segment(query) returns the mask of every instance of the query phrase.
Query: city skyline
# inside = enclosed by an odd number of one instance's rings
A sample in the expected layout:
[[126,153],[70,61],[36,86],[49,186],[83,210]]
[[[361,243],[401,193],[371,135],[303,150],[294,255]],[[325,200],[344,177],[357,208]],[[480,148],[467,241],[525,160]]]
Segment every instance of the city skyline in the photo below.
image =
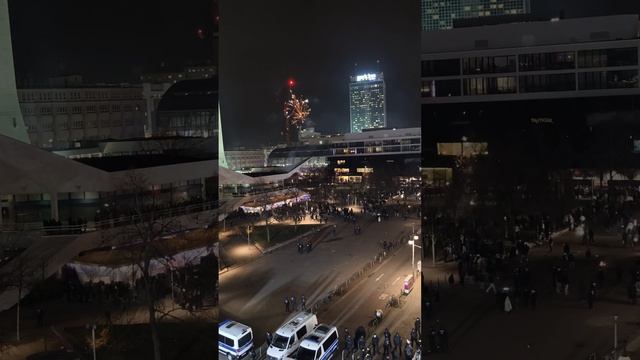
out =
[[[419,94],[415,91],[420,70],[415,66],[419,61],[419,5],[418,1],[398,2],[385,0],[345,2],[308,1],[306,11],[301,11],[296,1],[286,0],[275,4],[244,0],[221,3],[221,61],[220,65],[221,115],[225,132],[225,145],[229,147],[255,147],[283,142],[281,132],[283,117],[281,109],[288,78],[296,79],[296,91],[308,98],[313,112],[311,118],[317,130],[323,133],[344,133],[349,131],[349,92],[346,83],[353,73],[367,73],[383,69],[388,82],[387,121],[389,126],[406,127],[417,126],[419,122]],[[250,134],[245,133],[248,127],[256,130]]]

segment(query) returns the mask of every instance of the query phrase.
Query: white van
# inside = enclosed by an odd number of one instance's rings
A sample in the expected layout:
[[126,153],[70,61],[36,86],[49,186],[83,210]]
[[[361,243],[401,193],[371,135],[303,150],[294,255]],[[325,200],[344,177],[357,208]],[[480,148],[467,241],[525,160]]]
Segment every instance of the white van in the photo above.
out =
[[323,324],[317,326],[313,333],[306,336],[302,341],[296,352],[291,357],[297,360],[330,360],[337,351],[339,342],[338,337],[338,332],[336,327]]
[[280,360],[292,353],[298,346],[303,337],[312,331],[318,324],[316,315],[307,311],[303,311],[296,314],[288,320],[273,334],[272,341],[267,351],[267,360]]
[[231,359],[240,359],[249,353],[253,346],[253,337],[252,330],[249,326],[230,320],[225,320],[219,324],[219,339],[218,344],[219,352]]

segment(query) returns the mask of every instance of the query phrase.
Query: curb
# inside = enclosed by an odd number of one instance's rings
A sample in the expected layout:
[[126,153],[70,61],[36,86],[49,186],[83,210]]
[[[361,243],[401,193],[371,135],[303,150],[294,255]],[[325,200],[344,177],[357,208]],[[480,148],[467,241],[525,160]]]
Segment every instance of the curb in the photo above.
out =
[[269,254],[274,251],[297,240],[306,236],[315,231],[321,231],[322,229],[331,225],[327,224],[327,225],[321,227],[316,230],[311,230],[306,233],[300,235],[296,237],[279,244],[273,246],[265,250],[260,249],[260,247],[255,244],[253,245],[262,253],[257,256],[252,260],[228,267],[225,268],[218,272],[219,276],[241,267],[252,262],[265,255]]

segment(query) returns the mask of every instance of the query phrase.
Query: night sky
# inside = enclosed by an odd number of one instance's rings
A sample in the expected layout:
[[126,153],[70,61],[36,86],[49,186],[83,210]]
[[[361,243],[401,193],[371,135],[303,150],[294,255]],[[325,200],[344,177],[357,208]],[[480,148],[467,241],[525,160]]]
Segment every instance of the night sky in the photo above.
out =
[[221,107],[226,146],[254,146],[264,143],[283,142],[280,133],[283,124],[282,107],[286,82],[290,76],[297,80],[296,91],[310,99],[312,113],[311,118],[320,132],[343,132],[349,129],[349,114],[348,83],[350,75],[378,70],[376,61],[380,60],[379,68],[385,75],[387,90],[387,121],[389,126],[419,126],[419,99],[417,90],[419,85],[418,49],[419,43],[419,3],[415,1],[365,0],[338,1],[316,0],[286,0],[272,1],[250,0],[234,0],[221,2]]
[[[388,124],[395,127],[419,126],[419,0],[276,0],[221,0],[220,65],[222,114],[226,145],[253,147],[281,141],[282,109],[286,81],[290,76],[297,80],[296,90],[311,100],[312,118],[318,130],[327,133],[343,132],[349,128],[348,77],[353,74],[381,70],[386,76]],[[178,70],[187,64],[216,59],[215,42],[210,35],[203,40],[196,36],[197,28],[204,28],[206,35],[213,32],[213,0],[190,0],[172,1],[138,0],[83,1],[79,0],[9,0],[17,76],[20,84],[46,83],[47,76],[66,74],[82,74],[88,82],[112,82],[135,81],[142,72],[159,70],[163,61],[167,70]],[[563,10],[566,17],[590,16],[623,13],[640,13],[640,2],[628,0],[531,0],[534,16],[555,17]]]
[[[221,107],[226,147],[239,146],[253,147],[268,143],[283,142],[280,133],[283,121],[281,109],[285,82],[289,76],[297,80],[297,90],[311,100],[312,118],[318,131],[333,133],[348,131],[349,122],[348,79],[350,75],[376,69],[376,59],[381,61],[380,69],[386,74],[388,125],[394,127],[419,126],[419,0],[352,0],[348,1],[312,0],[302,2],[293,0],[268,1],[256,0],[224,0],[221,4]],[[640,2],[628,0],[531,0],[533,15],[548,17],[558,16],[563,9],[565,17],[576,17],[623,13],[640,13]],[[354,63],[360,64],[358,71],[354,67]]]
[[[80,74],[89,82],[127,82],[136,81],[142,72],[158,70],[163,60],[167,70],[180,70],[187,64],[215,60],[213,32],[214,25],[213,0],[184,0],[178,1],[132,0],[89,1],[77,0],[9,0],[15,63],[18,81],[23,84],[46,83],[49,76],[68,74]],[[204,39],[198,38],[197,31],[200,27],[208,36]]]

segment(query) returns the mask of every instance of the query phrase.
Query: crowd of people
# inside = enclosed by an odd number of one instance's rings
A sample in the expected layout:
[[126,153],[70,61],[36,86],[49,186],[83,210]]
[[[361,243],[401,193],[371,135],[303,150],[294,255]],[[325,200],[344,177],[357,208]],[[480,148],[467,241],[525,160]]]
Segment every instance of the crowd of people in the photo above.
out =
[[[215,260],[211,254],[210,256],[202,258],[199,265],[189,265],[180,269],[174,270],[172,274],[168,271],[149,278],[151,285],[151,294],[156,300],[167,297],[172,296],[175,303],[184,309],[191,311],[195,311],[204,307],[205,299],[210,297],[215,305],[217,301],[217,288]],[[61,271],[61,279],[66,300],[70,302],[104,304],[106,308],[124,311],[132,306],[143,304],[147,300],[148,294],[144,278],[140,277],[132,283],[119,281],[110,282],[106,283],[102,281],[82,283],[74,269],[64,265]]]
[[368,342],[367,337],[366,330],[361,326],[357,328],[352,336],[349,329],[345,329],[343,334],[342,351],[345,358],[357,359],[361,360],[374,358],[378,356],[382,359],[388,360],[395,359],[411,360],[417,352],[421,352],[422,348],[422,343],[421,338],[422,334],[421,321],[419,317],[414,321],[414,326],[409,332],[408,336],[403,338],[397,330],[393,335],[388,328],[385,328],[380,339],[377,333],[369,334],[371,338]]

